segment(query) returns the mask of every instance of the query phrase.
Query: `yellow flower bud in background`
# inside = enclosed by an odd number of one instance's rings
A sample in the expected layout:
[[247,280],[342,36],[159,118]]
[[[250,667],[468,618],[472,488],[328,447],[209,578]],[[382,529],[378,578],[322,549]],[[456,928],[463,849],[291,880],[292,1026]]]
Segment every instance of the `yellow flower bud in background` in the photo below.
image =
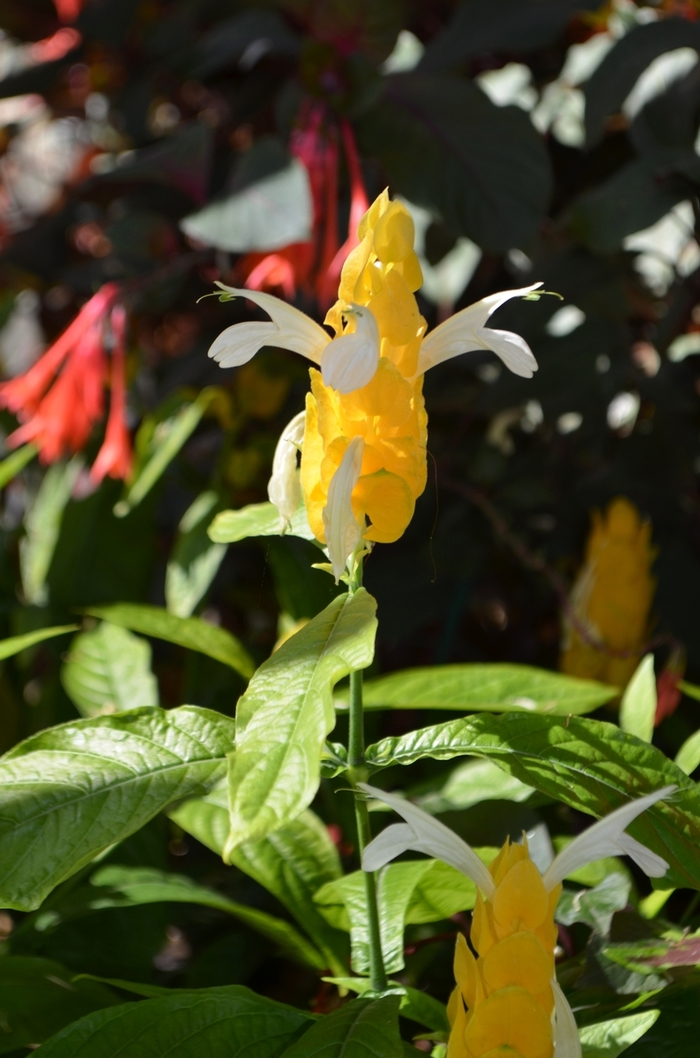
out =
[[330,310],[325,321],[339,333],[353,333],[359,323],[348,310],[355,306],[369,307],[379,332],[379,364],[369,383],[346,394],[325,383],[321,372],[311,368],[311,393],[307,396],[305,437],[302,448],[301,477],[309,523],[317,539],[326,543],[323,513],[327,503],[329,486],[351,439],[360,436],[364,441],[360,475],[352,493],[352,510],[359,524],[371,523],[362,535],[369,541],[388,543],[400,538],[412,518],[415,502],[426,485],[427,418],[422,393],[423,375],[416,375],[420,341],[427,327],[412,293],[423,280],[413,248],[414,230],[413,219],[403,203],[390,201],[385,191],[372,205],[359,225],[360,244],[348,257],[342,270],[338,301]]
[[631,657],[615,657],[584,641],[578,632],[565,620],[561,670],[567,674],[600,680],[624,689],[637,667],[649,630],[649,617],[656,585],[650,571],[657,552],[651,545],[652,526],[629,500],[619,497],[610,503],[605,513],[593,512],[592,526],[586,546],[585,563],[578,575],[571,593],[571,606],[592,637],[614,651],[632,651]]

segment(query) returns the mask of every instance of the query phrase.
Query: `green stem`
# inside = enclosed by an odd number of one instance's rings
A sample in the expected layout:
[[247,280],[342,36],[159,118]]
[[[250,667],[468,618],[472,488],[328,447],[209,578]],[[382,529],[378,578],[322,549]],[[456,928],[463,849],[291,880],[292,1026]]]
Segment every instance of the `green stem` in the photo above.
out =
[[[363,695],[363,674],[361,670],[350,674],[349,733],[348,756],[349,776],[354,788],[355,810],[358,850],[361,857],[371,838],[371,831],[367,803],[364,794],[356,788],[356,783],[367,778],[365,750]],[[383,961],[376,875],[370,872],[364,872],[368,922],[371,988],[375,991],[384,991],[387,987],[387,978]],[[355,576],[350,586],[351,593],[362,585],[362,563],[358,562]]]

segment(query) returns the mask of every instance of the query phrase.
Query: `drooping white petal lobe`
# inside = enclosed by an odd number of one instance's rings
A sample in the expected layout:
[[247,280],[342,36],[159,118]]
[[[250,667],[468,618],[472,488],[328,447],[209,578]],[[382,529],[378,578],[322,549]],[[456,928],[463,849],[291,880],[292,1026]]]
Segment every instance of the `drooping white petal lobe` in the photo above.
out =
[[233,324],[220,333],[212,344],[208,352],[208,356],[218,362],[222,368],[237,367],[251,360],[264,345],[274,344],[278,329],[274,323],[256,322]]
[[268,484],[268,497],[280,513],[281,531],[284,532],[301,503],[302,492],[297,464],[297,454],[303,439],[305,424],[305,411],[302,411],[290,421],[283,431],[276,447],[273,460],[272,475]]
[[555,1053],[556,1058],[581,1058],[582,1050],[578,1030],[572,1010],[557,981],[553,978],[551,984],[554,997],[554,1010],[553,1014]]
[[525,340],[511,332],[487,329],[485,324],[493,312],[511,298],[524,296],[541,287],[541,282],[526,287],[493,294],[453,315],[428,334],[422,343],[418,363],[418,375],[434,366],[463,353],[480,349],[492,349],[510,369],[528,378],[537,368],[536,360]]
[[[301,354],[319,366],[323,350],[330,341],[330,337],[323,328],[304,313],[278,298],[268,294],[243,288],[234,288],[219,284],[221,289],[232,295],[245,298],[255,303],[271,317],[272,323],[251,323],[235,324],[225,330],[215,341],[209,351],[209,356],[219,361],[222,366],[236,366],[249,360],[262,345],[269,344]],[[256,333],[262,337],[256,349],[238,360],[240,346],[248,349]],[[266,332],[250,330],[261,327],[267,328]]]
[[489,871],[470,846],[447,827],[409,801],[360,782],[359,787],[369,795],[387,804],[403,818],[408,827],[398,824],[389,827],[368,844],[363,854],[362,865],[365,870],[376,870],[401,852],[409,850],[418,851],[449,864],[471,879],[487,897],[492,898],[495,892],[495,886]]
[[377,324],[372,312],[366,307],[352,305],[347,313],[356,319],[356,328],[353,333],[344,334],[330,342],[323,351],[321,367],[324,384],[335,389],[342,394],[347,394],[368,384],[376,373],[380,356],[380,338]]
[[668,868],[667,862],[624,832],[626,827],[639,815],[649,807],[659,801],[670,796],[678,788],[674,785],[669,785],[655,792],[632,801],[597,822],[575,838],[556,858],[542,877],[549,892],[570,874],[582,867],[605,857],[617,855],[630,855],[650,877],[662,877]]
[[339,465],[332,477],[328,489],[327,502],[322,514],[328,551],[336,583],[345,570],[348,559],[362,539],[362,528],[356,520],[352,509],[351,496],[360,474],[364,447],[364,438],[357,436],[350,441]]

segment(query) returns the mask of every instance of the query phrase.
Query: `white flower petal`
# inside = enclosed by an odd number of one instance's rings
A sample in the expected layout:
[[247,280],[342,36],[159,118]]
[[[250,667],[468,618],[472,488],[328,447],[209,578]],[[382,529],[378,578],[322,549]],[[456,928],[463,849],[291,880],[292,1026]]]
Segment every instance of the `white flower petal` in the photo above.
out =
[[[255,303],[267,313],[278,329],[273,342],[270,338],[268,343],[301,354],[319,366],[324,348],[330,341],[330,337],[323,328],[304,313],[280,299],[266,293],[240,288],[232,288],[219,283],[222,290],[239,297],[243,297]],[[231,331],[237,327],[250,326],[246,324],[238,324],[226,330]]]
[[671,795],[678,788],[674,785],[669,785],[655,792],[632,801],[597,822],[573,840],[556,858],[542,878],[549,892],[561,881],[579,868],[609,856],[630,854],[645,872],[648,865],[651,869],[650,877],[661,877],[669,866],[664,860],[624,833],[626,827],[639,815],[653,804]]
[[376,373],[380,356],[380,339],[378,327],[373,314],[368,308],[352,304],[345,314],[355,317],[356,327],[354,333],[346,333],[331,341],[324,350],[321,363],[324,384],[335,389],[342,394],[347,394],[368,384]]
[[[364,792],[390,806],[405,820],[413,834],[410,844],[404,844],[400,851],[411,849],[442,860],[454,867],[473,881],[487,897],[492,898],[495,892],[495,886],[489,871],[469,845],[443,824],[409,801],[363,783],[357,784]],[[367,864],[389,861],[385,854],[391,844],[396,847],[400,842],[408,839],[406,831],[397,832],[390,827],[395,832],[385,839],[383,833],[368,844],[363,855],[363,867],[368,870],[375,869]]]
[[521,377],[531,378],[538,367],[537,362],[527,342],[519,335],[513,332],[489,328],[483,328],[480,333],[483,339],[484,347],[493,350],[511,372]]
[[412,828],[406,823],[397,823],[387,827],[374,839],[369,843],[364,852],[362,862],[364,870],[372,872],[379,869],[395,858],[412,848],[415,841],[415,834]]
[[581,1058],[582,1050],[578,1030],[572,1010],[557,981],[553,979],[551,985],[555,1002],[553,1015],[554,1027],[555,1058]]
[[274,323],[254,322],[235,324],[228,327],[215,339],[208,352],[208,356],[218,362],[222,368],[227,368],[239,366],[249,361],[263,346],[276,343],[277,327]]
[[351,503],[352,492],[360,474],[364,447],[364,438],[357,436],[350,441],[339,465],[331,479],[328,490],[327,502],[322,514],[328,551],[336,583],[345,570],[348,559],[362,539],[362,528],[355,518]]
[[422,343],[418,363],[418,374],[422,374],[430,368],[463,353],[482,348],[492,348],[481,333],[491,314],[501,305],[513,297],[524,296],[539,288],[543,284],[537,283],[526,287],[495,293],[453,315],[428,334]]
[[268,495],[270,500],[277,508],[280,514],[282,533],[286,530],[301,501],[302,493],[297,462],[297,454],[303,439],[305,424],[305,411],[302,411],[290,421],[283,431],[276,447],[273,460],[272,475],[268,484]]

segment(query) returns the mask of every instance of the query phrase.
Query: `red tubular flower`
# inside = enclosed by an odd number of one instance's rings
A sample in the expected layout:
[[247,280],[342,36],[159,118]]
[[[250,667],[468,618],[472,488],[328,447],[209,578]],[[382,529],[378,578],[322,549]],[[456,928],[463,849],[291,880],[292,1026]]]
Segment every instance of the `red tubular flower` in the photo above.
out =
[[[325,309],[335,300],[340,271],[347,255],[357,244],[357,227],[369,204],[363,182],[359,158],[351,125],[341,118],[337,126],[328,120],[328,111],[324,104],[313,100],[302,108],[299,122],[290,139],[290,150],[304,165],[309,175],[314,215],[312,234],[308,242],[291,244],[270,254],[247,254],[239,264],[248,289],[263,290],[280,289],[285,297],[291,300],[299,289],[316,298],[320,306]],[[338,171],[340,150],[338,126],[347,164],[351,188],[351,204],[347,240],[339,245],[337,206],[338,202]]]
[[109,416],[104,441],[90,473],[91,482],[98,485],[107,475],[113,478],[126,479],[130,472],[132,464],[132,451],[130,437],[125,418],[126,381],[125,372],[125,347],[126,313],[120,304],[113,309],[111,320],[114,341],[111,366],[111,399]]
[[56,9],[59,20],[64,23],[74,21],[78,16],[84,4],[84,0],[54,0],[54,5]]
[[68,452],[77,452],[85,446],[93,428],[103,415],[107,365],[104,344],[105,331],[110,315],[116,340],[112,377],[113,392],[112,407],[104,448],[110,440],[109,455],[99,455],[100,468],[92,480],[99,481],[107,472],[113,476],[125,476],[130,465],[130,446],[124,425],[121,436],[112,420],[117,417],[123,420],[124,396],[124,370],[123,366],[125,317],[124,308],[115,304],[119,293],[117,284],[105,284],[83,307],[76,318],[39,360],[27,373],[0,385],[0,404],[16,414],[22,425],[9,436],[8,443],[12,448],[30,442],[37,445],[42,463],[51,464]]

